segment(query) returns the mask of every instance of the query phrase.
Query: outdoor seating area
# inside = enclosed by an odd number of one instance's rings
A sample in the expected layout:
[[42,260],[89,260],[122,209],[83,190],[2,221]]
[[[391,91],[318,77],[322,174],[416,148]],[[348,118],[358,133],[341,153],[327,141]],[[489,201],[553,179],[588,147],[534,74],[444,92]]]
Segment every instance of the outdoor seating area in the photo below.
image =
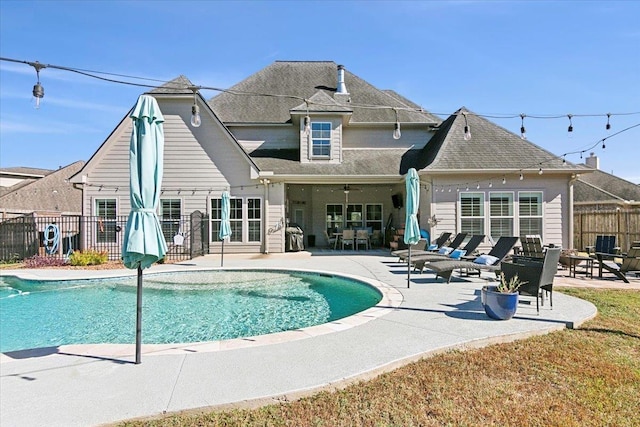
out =
[[341,250],[357,250],[361,249],[368,250],[372,249],[374,246],[378,246],[382,244],[381,235],[379,231],[375,231],[368,228],[360,228],[356,229],[344,229],[340,231],[335,231],[330,234],[325,230],[324,232],[328,247],[334,250],[340,249]]

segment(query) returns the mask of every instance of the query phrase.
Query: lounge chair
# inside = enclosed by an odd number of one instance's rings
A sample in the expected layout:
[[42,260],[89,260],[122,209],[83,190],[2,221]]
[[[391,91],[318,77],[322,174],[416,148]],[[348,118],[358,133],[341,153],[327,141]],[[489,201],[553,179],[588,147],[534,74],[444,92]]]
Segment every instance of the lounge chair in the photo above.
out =
[[[424,248],[417,248],[417,250],[414,250],[414,246],[412,246],[412,259],[414,255],[432,254],[437,252],[446,244],[452,233],[448,232],[443,232],[439,238],[432,244],[430,244],[427,248],[426,244]],[[404,249],[399,251],[393,251],[392,254],[398,256],[400,259],[400,261],[405,261],[408,256],[408,249]],[[456,247],[460,245],[466,236],[464,232],[462,237],[457,244]],[[429,250],[428,247],[434,248]]]
[[[415,245],[411,245],[412,255],[418,251],[421,253],[424,253],[428,243],[427,239],[420,239]],[[408,254],[408,249],[402,249],[400,250],[396,250],[391,252],[392,255],[397,256],[402,260],[406,258]]]
[[500,264],[507,256],[519,239],[518,237],[500,237],[495,245],[487,255],[481,255],[477,257],[472,261],[466,260],[446,260],[433,262],[428,265],[428,268],[436,273],[436,277],[443,277],[449,284],[454,270],[459,269],[476,270],[480,273],[480,270],[496,271],[500,269]]
[[544,307],[544,293],[548,293],[551,307],[553,307],[552,295],[553,281],[557,271],[561,248],[549,248],[545,251],[543,259],[535,260],[530,258],[525,260],[520,260],[516,263],[505,262],[501,263],[500,271],[504,274],[506,280],[509,280],[516,275],[524,282],[518,290],[519,294],[525,296],[532,296],[536,298],[536,307],[538,314],[541,300]]
[[599,276],[602,277],[602,271],[603,269],[614,274],[614,275],[622,280],[626,283],[630,283],[626,275],[628,272],[640,272],[640,247],[632,247],[626,255],[622,255],[615,257],[623,260],[619,263],[614,261],[600,260],[599,258]]
[[593,255],[597,253],[610,254],[616,254],[620,248],[616,246],[616,235],[597,235],[596,238],[596,242],[594,246],[587,246],[585,249],[589,255]]
[[[432,253],[425,253],[416,255],[415,258],[412,254],[412,262],[414,269],[419,270],[422,272],[426,263],[445,260],[456,259],[458,258],[454,254],[455,250],[448,254]],[[471,256],[476,249],[484,239],[486,235],[473,235],[467,243],[461,250],[464,251],[463,256]]]
[[453,250],[458,248],[462,243],[465,239],[467,235],[467,233],[458,233],[450,243],[445,242],[437,248],[432,250],[435,252],[444,247],[448,247],[452,249]]

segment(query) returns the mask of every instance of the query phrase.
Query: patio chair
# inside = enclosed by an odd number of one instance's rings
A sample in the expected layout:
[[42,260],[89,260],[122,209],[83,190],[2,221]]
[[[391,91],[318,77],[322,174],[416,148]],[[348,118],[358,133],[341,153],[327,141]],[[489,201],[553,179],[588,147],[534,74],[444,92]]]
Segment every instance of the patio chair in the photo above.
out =
[[498,271],[502,262],[512,250],[519,239],[518,237],[506,237],[504,236],[499,238],[495,245],[488,254],[476,257],[473,261],[465,260],[443,260],[430,263],[427,268],[428,268],[436,273],[436,278],[439,277],[446,279],[447,283],[450,283],[452,272],[457,269],[477,270],[479,275],[481,270]]
[[[426,263],[452,259],[456,259],[455,250],[448,254],[432,253],[424,253],[416,255],[415,258],[412,254],[412,263],[415,270],[423,271]],[[464,252],[463,256],[471,256],[484,239],[486,235],[473,235],[464,247],[460,250]]]
[[544,258],[545,256],[541,236],[537,235],[528,235],[524,236],[520,236],[520,240],[522,247],[519,255],[530,258]]
[[370,245],[369,234],[368,230],[364,229],[363,229],[356,230],[355,244],[355,248],[358,249],[360,245],[365,245],[365,249],[368,250],[370,249]]
[[344,250],[346,245],[347,246],[351,246],[352,249],[355,249],[355,231],[351,229],[344,229],[342,235],[342,250]]
[[589,255],[593,255],[597,253],[610,254],[615,254],[620,248],[616,247],[616,235],[598,235],[594,246],[588,246],[584,249]]
[[[425,239],[420,239],[415,245],[411,245],[412,257],[418,250],[420,253],[424,253],[424,250],[427,246],[428,241]],[[399,257],[401,261],[405,259],[408,255],[408,249],[402,249],[400,250],[396,250],[391,252],[392,255]]]
[[632,247],[626,255],[621,255],[615,258],[621,258],[622,262],[619,263],[614,261],[603,260],[599,261],[600,277],[602,276],[602,269],[614,274],[618,278],[622,280],[626,283],[630,283],[626,275],[628,272],[640,272],[640,247]]
[[[414,247],[412,247],[412,259],[414,255],[434,254],[438,252],[446,244],[452,233],[448,232],[444,232],[431,244],[427,245],[421,249],[414,250]],[[405,261],[408,256],[408,250],[404,249],[401,251],[403,252],[395,251],[391,253],[400,257],[400,261]],[[466,232],[464,235],[456,247],[460,244],[466,235]]]
[[551,308],[553,307],[552,295],[553,281],[557,271],[561,248],[549,248],[546,250],[543,258],[539,260],[534,260],[530,258],[525,260],[520,260],[516,263],[502,262],[500,270],[504,275],[506,280],[510,280],[516,275],[524,282],[518,290],[519,294],[523,296],[532,296],[536,298],[536,309],[539,314],[539,306],[544,304],[544,296],[546,292],[549,296]]
[[337,240],[337,236],[329,236],[328,232],[325,230],[324,229],[324,234],[329,248],[335,249]]

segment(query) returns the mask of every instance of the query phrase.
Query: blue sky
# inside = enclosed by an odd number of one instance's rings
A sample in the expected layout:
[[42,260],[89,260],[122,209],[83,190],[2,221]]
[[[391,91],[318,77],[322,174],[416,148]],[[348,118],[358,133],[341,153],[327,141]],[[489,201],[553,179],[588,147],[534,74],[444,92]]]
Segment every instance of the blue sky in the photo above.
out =
[[[197,85],[227,88],[277,60],[332,60],[380,89],[392,89],[444,119],[462,105],[480,115],[559,115],[558,119],[525,119],[528,140],[558,155],[585,150],[584,157],[592,150],[600,159],[601,169],[640,184],[640,126],[607,139],[605,149],[593,145],[609,135],[640,123],[640,1],[431,1],[427,2],[279,1],[219,2],[197,1],[45,1],[41,2],[0,0],[0,57],[167,81],[183,73]],[[40,109],[36,110],[31,92],[36,80],[35,69],[25,64],[0,61],[0,167],[26,166],[55,169],[78,160],[88,160],[125,115],[145,88],[110,83],[51,68],[41,69],[40,80],[46,92]],[[519,134],[520,117],[490,120]],[[569,135],[567,114],[573,114],[574,132]],[[580,154],[568,154],[566,160],[580,164]],[[605,131],[606,113],[612,113],[610,132]],[[217,92],[202,91],[207,100]],[[595,117],[576,117],[582,114],[600,115]]]

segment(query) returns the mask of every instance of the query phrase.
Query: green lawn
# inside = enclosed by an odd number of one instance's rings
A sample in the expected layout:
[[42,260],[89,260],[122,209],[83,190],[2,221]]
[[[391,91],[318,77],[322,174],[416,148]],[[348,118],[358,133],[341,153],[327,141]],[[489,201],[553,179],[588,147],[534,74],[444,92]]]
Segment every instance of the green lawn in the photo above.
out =
[[126,422],[122,426],[419,426],[481,426],[640,426],[640,291],[563,288],[562,292],[591,301],[598,307],[599,315],[576,330],[566,330],[511,343],[495,345],[475,350],[450,352],[425,359],[380,376],[370,381],[362,382],[334,392],[323,392],[294,402],[272,405],[253,410],[233,410],[199,414],[183,413],[146,421]]

